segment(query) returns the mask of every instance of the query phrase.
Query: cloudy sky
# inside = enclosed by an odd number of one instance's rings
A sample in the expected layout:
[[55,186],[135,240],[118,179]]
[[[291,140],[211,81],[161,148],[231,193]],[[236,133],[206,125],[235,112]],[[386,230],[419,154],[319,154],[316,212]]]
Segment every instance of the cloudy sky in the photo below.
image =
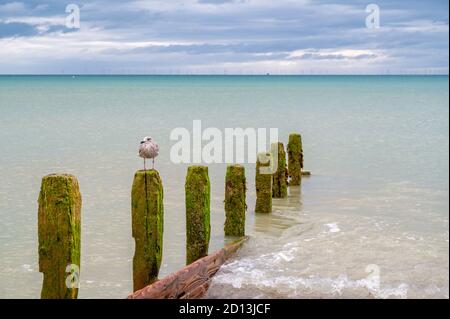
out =
[[[385,74],[404,73],[449,74],[449,49],[448,0],[372,0],[368,1],[296,0],[152,0],[144,1],[98,0],[45,0],[9,1],[0,0],[0,74],[26,73],[31,74],[83,74],[87,73],[104,74],[156,74],[203,73],[224,74]],[[366,7],[371,3],[378,5],[380,12],[380,28],[366,28]],[[80,28],[68,28],[66,6],[71,3],[78,5],[80,12]]]

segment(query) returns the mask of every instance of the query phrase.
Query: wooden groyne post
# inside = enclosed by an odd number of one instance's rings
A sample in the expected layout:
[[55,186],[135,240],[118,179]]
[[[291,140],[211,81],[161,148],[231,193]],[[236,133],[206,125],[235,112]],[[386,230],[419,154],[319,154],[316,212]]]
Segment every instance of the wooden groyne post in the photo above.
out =
[[303,157],[302,142],[301,135],[297,133],[289,134],[289,141],[287,146],[288,158],[288,169],[290,180],[288,185],[296,186],[300,185],[301,181],[302,172],[303,166]]
[[186,177],[185,188],[186,220],[186,265],[190,264],[198,259],[207,255],[208,251],[210,236],[210,182],[208,172],[208,167],[204,166],[189,166]]
[[270,153],[258,153],[257,157],[255,177],[256,195],[255,213],[272,213],[272,174],[261,172],[261,167],[270,167],[271,163],[270,160],[266,161],[265,160],[270,158]]
[[162,258],[163,244],[163,224],[164,220],[163,197],[163,185],[158,171],[153,169],[144,171],[140,170],[135,173],[132,188],[131,201],[132,223],[132,235],[135,241],[135,251],[133,261],[133,287],[134,291],[141,289],[157,280]]
[[226,219],[224,227],[225,235],[228,236],[245,236],[245,223],[246,201],[246,187],[245,168],[240,165],[231,165],[227,167],[225,186],[225,205]]
[[82,201],[78,182],[75,176],[67,174],[51,174],[43,177],[38,202],[39,206],[38,213],[39,271],[43,273],[43,283],[41,293],[41,299],[76,299],[78,294],[80,262],[81,209]]
[[273,174],[272,191],[272,196],[275,198],[283,198],[287,196],[287,189],[286,166],[286,155],[283,143],[279,142],[275,143],[278,149],[278,164],[277,171]]

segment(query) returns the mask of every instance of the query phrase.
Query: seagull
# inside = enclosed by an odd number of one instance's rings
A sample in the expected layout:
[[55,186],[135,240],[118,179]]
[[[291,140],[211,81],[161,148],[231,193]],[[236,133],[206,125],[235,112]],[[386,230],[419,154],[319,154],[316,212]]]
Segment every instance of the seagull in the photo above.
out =
[[139,156],[143,158],[144,160],[144,171],[146,171],[146,160],[147,158],[151,158],[153,162],[152,163],[152,169],[154,169],[154,160],[157,155],[158,157],[159,151],[159,147],[157,143],[150,137],[147,136],[143,138],[144,139],[140,142],[139,151]]

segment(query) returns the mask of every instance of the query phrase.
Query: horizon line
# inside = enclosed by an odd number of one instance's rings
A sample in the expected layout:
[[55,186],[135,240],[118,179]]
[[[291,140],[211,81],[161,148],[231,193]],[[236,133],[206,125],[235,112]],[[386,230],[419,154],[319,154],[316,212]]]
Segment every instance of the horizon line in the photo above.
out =
[[337,73],[323,74],[275,74],[268,73],[248,74],[250,73],[242,74],[238,74],[232,73],[228,74],[206,73],[180,73],[178,74],[168,73],[108,73],[42,73],[0,73],[0,76],[69,76],[67,77],[76,76],[260,76],[265,77],[270,76],[274,77],[279,76],[449,76],[449,73],[432,73],[382,73],[372,74],[374,73],[360,74],[341,74]]

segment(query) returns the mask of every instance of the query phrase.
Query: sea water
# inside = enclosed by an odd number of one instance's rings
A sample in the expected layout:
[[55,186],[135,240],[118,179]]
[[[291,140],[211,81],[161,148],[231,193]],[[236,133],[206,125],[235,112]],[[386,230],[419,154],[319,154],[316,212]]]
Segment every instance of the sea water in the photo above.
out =
[[[150,135],[160,144],[160,155],[155,162],[163,180],[165,217],[163,258],[160,275],[164,276],[185,265],[185,230],[184,185],[187,164],[172,164],[169,154],[174,141],[169,139],[172,129],[179,127],[191,129],[193,120],[201,120],[203,127],[232,128],[278,128],[280,140],[286,144],[290,132],[302,133],[306,168],[313,176],[303,178],[301,187],[291,187],[287,199],[274,199],[273,214],[255,216],[254,164],[245,164],[248,189],[246,231],[250,238],[239,253],[222,268],[214,279],[206,297],[215,298],[448,298],[449,294],[449,167],[448,76],[0,76],[0,298],[39,298],[43,275],[38,271],[37,236],[37,201],[42,175],[59,172],[73,173],[78,177],[83,198],[81,269],[79,298],[125,298],[132,290],[132,262],[134,243],[131,233],[130,193],[134,172],[142,167],[142,160],[137,155],[138,143],[143,136]],[[223,237],[225,164],[210,164],[211,194],[211,253],[229,241]]]

